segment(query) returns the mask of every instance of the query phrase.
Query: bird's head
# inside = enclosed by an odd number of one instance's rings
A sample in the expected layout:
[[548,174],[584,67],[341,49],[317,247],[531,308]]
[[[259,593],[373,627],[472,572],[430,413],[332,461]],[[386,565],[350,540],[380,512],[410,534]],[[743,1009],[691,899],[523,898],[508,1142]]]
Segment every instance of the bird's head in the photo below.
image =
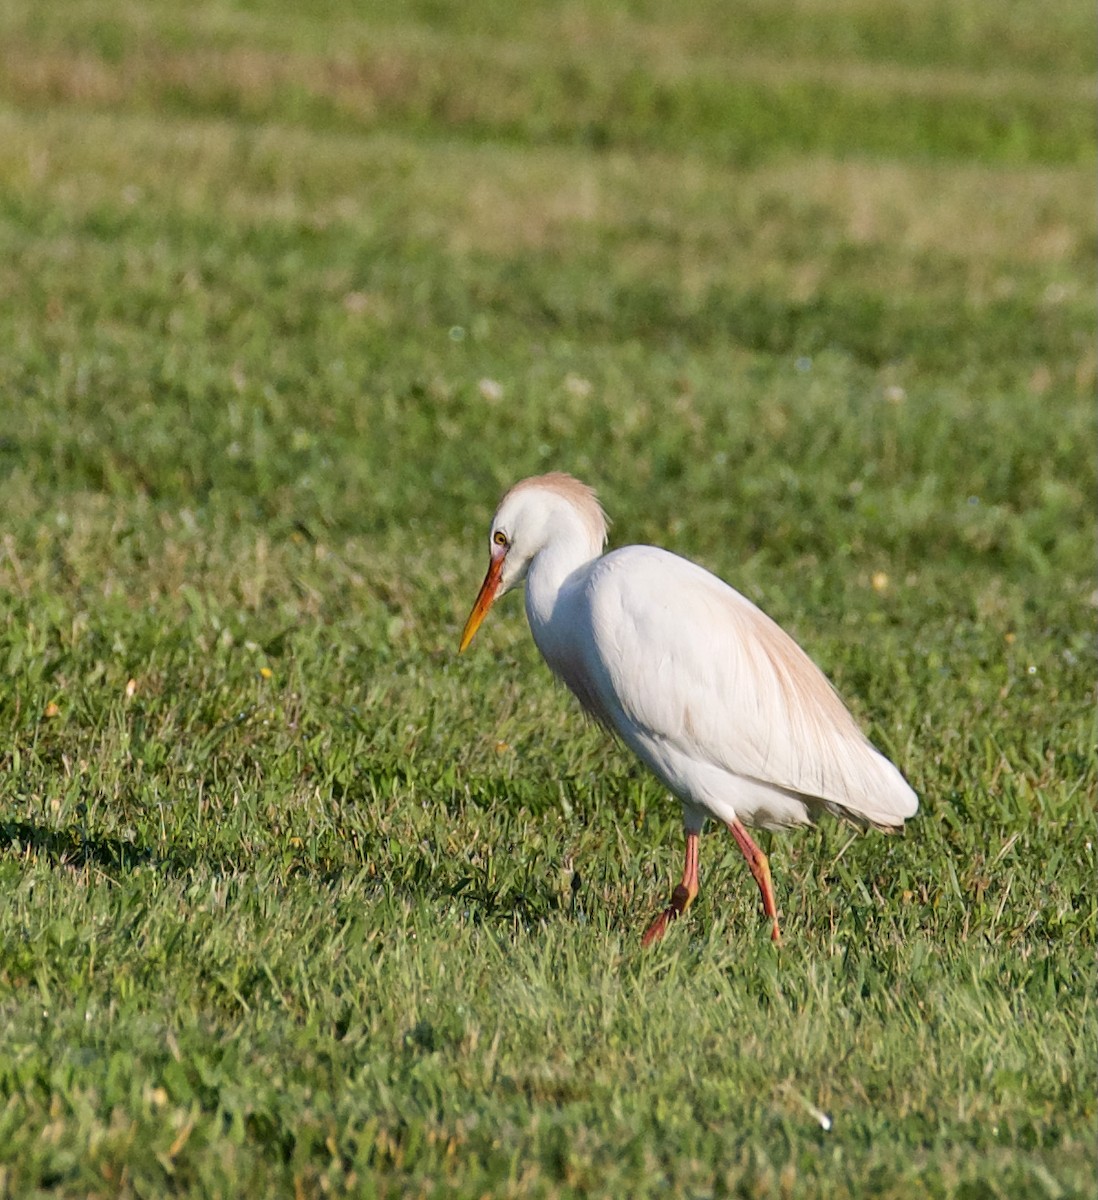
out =
[[569,475],[556,473],[522,480],[505,494],[492,520],[489,536],[489,567],[463,632],[458,652],[466,649],[494,601],[524,580],[535,556],[553,541],[575,543],[588,558],[596,557],[604,546],[607,534],[607,520],[592,490]]

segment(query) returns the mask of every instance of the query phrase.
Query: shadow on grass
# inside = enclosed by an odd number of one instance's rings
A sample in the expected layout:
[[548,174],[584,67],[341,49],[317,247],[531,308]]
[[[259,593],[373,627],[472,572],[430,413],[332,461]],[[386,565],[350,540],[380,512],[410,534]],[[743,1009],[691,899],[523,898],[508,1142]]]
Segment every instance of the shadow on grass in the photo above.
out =
[[121,839],[91,836],[81,826],[71,826],[60,829],[44,826],[30,821],[0,821],[0,852],[30,850],[34,855],[44,857],[61,865],[72,867],[96,866],[105,870],[124,871],[140,865],[162,861],[148,848]]
[[[154,848],[118,838],[98,836],[76,823],[60,829],[27,820],[0,821],[0,855],[31,856],[71,869],[94,868],[118,877],[145,865],[168,874],[186,874],[205,869],[215,873],[235,874],[248,868],[237,861],[170,847],[161,854]],[[439,903],[460,903],[471,922],[515,921],[532,926],[570,908],[575,917],[578,897],[575,889],[568,904],[562,904],[546,879],[491,881],[486,876],[466,874],[456,879],[434,869],[425,858],[410,865],[406,862],[373,887],[373,892],[415,900],[432,900]],[[286,878],[309,879],[320,889],[338,889],[347,877],[361,875],[362,859],[345,862],[324,861],[318,862],[295,861],[285,864]]]
[[[528,881],[526,887],[479,885],[466,877],[454,883],[447,883],[434,889],[439,897],[461,906],[466,920],[474,924],[493,923],[504,921],[531,928],[553,919],[569,910],[548,886],[548,880],[532,883]],[[573,892],[572,915],[576,915],[577,907]]]

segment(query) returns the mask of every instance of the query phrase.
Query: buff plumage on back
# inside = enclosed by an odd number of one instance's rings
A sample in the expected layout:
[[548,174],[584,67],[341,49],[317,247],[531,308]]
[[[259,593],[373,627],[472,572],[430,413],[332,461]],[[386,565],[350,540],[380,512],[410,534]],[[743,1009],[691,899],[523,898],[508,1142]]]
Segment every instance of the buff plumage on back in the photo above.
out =
[[610,523],[600,503],[594,490],[569,474],[562,472],[553,472],[539,476],[529,477],[516,484],[505,494],[500,503],[500,507],[510,498],[516,494],[529,489],[537,489],[555,493],[567,500],[581,517],[591,533],[594,541],[601,547],[605,546]]
[[[588,588],[593,626],[616,632],[594,639],[601,677],[610,685],[599,690],[608,711],[600,718],[610,725],[656,738],[668,752],[727,771],[730,799],[736,796],[735,776],[775,788],[855,822],[885,829],[899,828],[918,806],[913,793],[894,766],[871,746],[823,674],[793,640],[755,605],[695,564],[654,548],[634,547],[599,560]],[[664,620],[650,601],[662,591],[674,595],[673,615]],[[689,682],[678,687],[665,668],[673,661],[675,678]]]

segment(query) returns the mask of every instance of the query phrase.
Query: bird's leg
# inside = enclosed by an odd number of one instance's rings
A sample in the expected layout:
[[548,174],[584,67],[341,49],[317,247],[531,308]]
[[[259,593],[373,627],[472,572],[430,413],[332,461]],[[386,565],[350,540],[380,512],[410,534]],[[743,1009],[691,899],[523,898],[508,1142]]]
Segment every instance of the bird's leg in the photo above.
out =
[[649,926],[642,939],[642,946],[646,947],[660,940],[663,936],[669,924],[687,910],[698,893],[699,835],[696,830],[685,829],[685,862],[682,880],[674,889],[670,904]]
[[781,937],[778,922],[768,858],[755,843],[739,819],[734,819],[728,826],[745,858],[760,890],[765,915],[772,920],[771,940],[780,945]]

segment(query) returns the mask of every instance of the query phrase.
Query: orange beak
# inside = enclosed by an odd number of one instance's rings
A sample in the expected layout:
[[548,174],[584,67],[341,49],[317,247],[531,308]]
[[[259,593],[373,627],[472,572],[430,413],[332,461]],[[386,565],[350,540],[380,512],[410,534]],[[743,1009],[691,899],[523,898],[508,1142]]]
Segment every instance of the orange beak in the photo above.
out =
[[499,590],[504,554],[492,557],[486,575],[464,628],[459,646],[459,653],[465,651],[494,601]]

